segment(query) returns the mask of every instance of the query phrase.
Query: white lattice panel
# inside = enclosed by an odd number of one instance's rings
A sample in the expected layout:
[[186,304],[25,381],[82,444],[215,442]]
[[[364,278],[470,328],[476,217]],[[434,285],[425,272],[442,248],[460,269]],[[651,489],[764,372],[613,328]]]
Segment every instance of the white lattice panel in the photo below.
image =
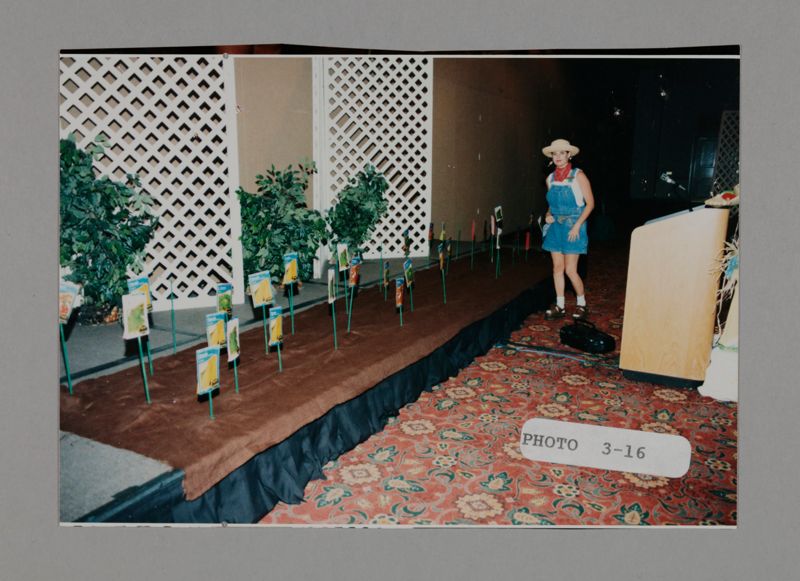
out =
[[402,233],[407,227],[411,229],[413,242],[411,252],[412,256],[427,256],[427,233],[431,204],[431,158],[433,61],[429,56],[345,56],[324,58],[323,79],[324,158],[321,165],[322,186],[328,205],[353,176],[369,162],[389,180],[389,211],[378,226],[372,239],[366,247],[368,259],[378,257],[377,246],[382,244],[384,257],[402,257]]
[[739,111],[724,111],[722,114],[717,147],[717,152],[714,169],[714,176],[712,188],[712,195],[717,195],[723,191],[732,189],[739,181]]
[[[110,140],[105,156],[94,163],[102,174],[124,182],[126,173],[139,174],[143,189],[154,198],[154,209],[161,221],[147,249],[144,272],[150,276],[155,310],[167,309],[171,279],[176,297],[175,306],[181,308],[213,305],[215,283],[226,281],[242,281],[239,212],[231,169],[235,164],[235,141],[225,128],[236,125],[230,121],[233,107],[232,63],[221,56],[152,56],[78,55],[60,58],[60,129],[62,137],[74,132],[79,146],[85,146],[101,132]],[[243,284],[235,284],[235,301],[243,301]]]

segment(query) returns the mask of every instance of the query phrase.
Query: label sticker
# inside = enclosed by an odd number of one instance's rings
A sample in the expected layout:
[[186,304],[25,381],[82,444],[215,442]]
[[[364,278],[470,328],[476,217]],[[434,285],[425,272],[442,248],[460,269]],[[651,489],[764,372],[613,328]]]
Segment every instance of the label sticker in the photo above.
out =
[[688,470],[691,458],[691,446],[688,440],[682,436],[545,419],[537,418],[526,421],[523,427],[520,438],[520,452],[530,460],[675,478],[683,476]]

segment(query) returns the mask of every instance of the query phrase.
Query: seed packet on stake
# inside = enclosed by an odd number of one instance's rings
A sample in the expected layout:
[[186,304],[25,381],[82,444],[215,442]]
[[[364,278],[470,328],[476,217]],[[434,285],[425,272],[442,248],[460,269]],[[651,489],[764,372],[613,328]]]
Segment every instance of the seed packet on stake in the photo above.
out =
[[233,318],[228,321],[226,333],[227,333],[227,358],[228,362],[232,362],[238,359],[240,354],[239,327],[239,318]]
[[149,335],[149,324],[146,312],[146,296],[141,293],[123,295],[122,299],[123,315],[123,338],[127,340]]
[[197,383],[196,389],[197,395],[202,395],[212,391],[220,386],[220,349],[217,347],[208,347],[196,351],[196,361]]
[[445,256],[444,245],[445,244],[441,243],[438,246],[438,250],[439,262],[440,270],[444,270],[445,268]]
[[139,293],[144,294],[146,298],[146,307],[148,312],[152,312],[152,304],[149,286],[149,281],[147,276],[140,276],[127,280],[127,286],[128,292],[132,294]]
[[216,285],[217,311],[227,314],[228,318],[232,317],[232,305],[233,285],[230,283],[220,283]]
[[206,331],[208,346],[211,347],[224,347],[226,344],[226,324],[225,313],[218,313],[206,314]]
[[273,302],[273,292],[269,270],[257,273],[250,274],[248,278],[249,286],[254,308],[257,308],[266,305],[271,305]]
[[283,335],[282,330],[282,307],[272,307],[269,312],[269,346],[278,346],[282,344]]
[[71,282],[60,280],[59,295],[59,320],[61,324],[66,324],[69,320],[76,303],[77,298],[80,291],[80,285]]
[[337,244],[337,252],[338,270],[343,271],[347,270],[350,260],[350,256],[349,249],[347,244]]
[[405,281],[406,286],[410,288],[414,282],[414,274],[412,260],[408,258],[403,264],[403,269]]
[[329,267],[327,271],[327,275],[328,303],[330,304],[334,302],[336,298],[336,291],[335,270],[333,267]]
[[360,274],[360,268],[363,260],[359,257],[353,257],[351,261],[349,279],[349,284],[351,288],[357,286],[359,280]]
[[384,263],[383,276],[383,281],[384,287],[388,288],[390,283],[390,274],[389,261],[385,261]]
[[395,297],[396,309],[402,308],[404,299],[404,278],[400,277],[395,279]]
[[298,252],[290,252],[283,256],[284,271],[283,284],[286,285],[292,285],[298,282]]
[[503,215],[502,206],[498,205],[500,206],[495,207],[494,210],[494,216],[496,223],[499,228],[503,228]]

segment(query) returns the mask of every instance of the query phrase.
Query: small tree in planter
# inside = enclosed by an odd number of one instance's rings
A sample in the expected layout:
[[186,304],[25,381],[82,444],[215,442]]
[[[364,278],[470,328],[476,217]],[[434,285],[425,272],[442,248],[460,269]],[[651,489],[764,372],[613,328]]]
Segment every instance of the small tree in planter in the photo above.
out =
[[249,193],[241,188],[237,191],[241,207],[243,263],[246,274],[269,270],[273,280],[281,280],[283,272],[283,255],[290,251],[297,251],[299,258],[299,276],[301,280],[309,280],[313,275],[313,263],[318,247],[325,237],[325,222],[320,213],[307,207],[305,196],[310,176],[317,171],[314,161],[300,163],[296,171],[290,166],[284,171],[276,170],[274,165],[263,175],[256,175],[257,193]]
[[125,184],[103,177],[97,178],[92,161],[103,154],[105,137],[101,135],[84,151],[77,147],[74,136],[60,140],[60,263],[69,273],[66,279],[83,285],[84,301],[82,320],[98,323],[113,307],[121,305],[121,296],[127,292],[128,270],[138,271],[142,268],[145,248],[159,220],[151,213],[152,199],[142,190],[138,176],[129,173]]
[[382,174],[378,173],[374,166],[367,164],[363,171],[359,171],[356,175],[338,195],[336,204],[328,210],[326,218],[332,234],[332,242],[346,243],[355,252],[361,254],[363,246],[370,238],[378,222],[388,209],[388,202],[384,196],[389,184]]

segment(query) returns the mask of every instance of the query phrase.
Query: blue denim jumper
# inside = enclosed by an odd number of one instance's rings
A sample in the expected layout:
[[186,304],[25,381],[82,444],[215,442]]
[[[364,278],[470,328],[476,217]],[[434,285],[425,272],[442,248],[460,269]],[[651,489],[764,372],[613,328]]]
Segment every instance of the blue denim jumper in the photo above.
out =
[[551,184],[546,196],[550,211],[555,220],[545,231],[542,248],[547,251],[568,254],[586,254],[588,245],[586,222],[580,225],[578,238],[573,241],[568,241],[568,233],[580,216],[584,207],[577,204],[572,186],[578,172],[578,168],[573,168],[564,182],[554,183],[554,175],[547,181]]

